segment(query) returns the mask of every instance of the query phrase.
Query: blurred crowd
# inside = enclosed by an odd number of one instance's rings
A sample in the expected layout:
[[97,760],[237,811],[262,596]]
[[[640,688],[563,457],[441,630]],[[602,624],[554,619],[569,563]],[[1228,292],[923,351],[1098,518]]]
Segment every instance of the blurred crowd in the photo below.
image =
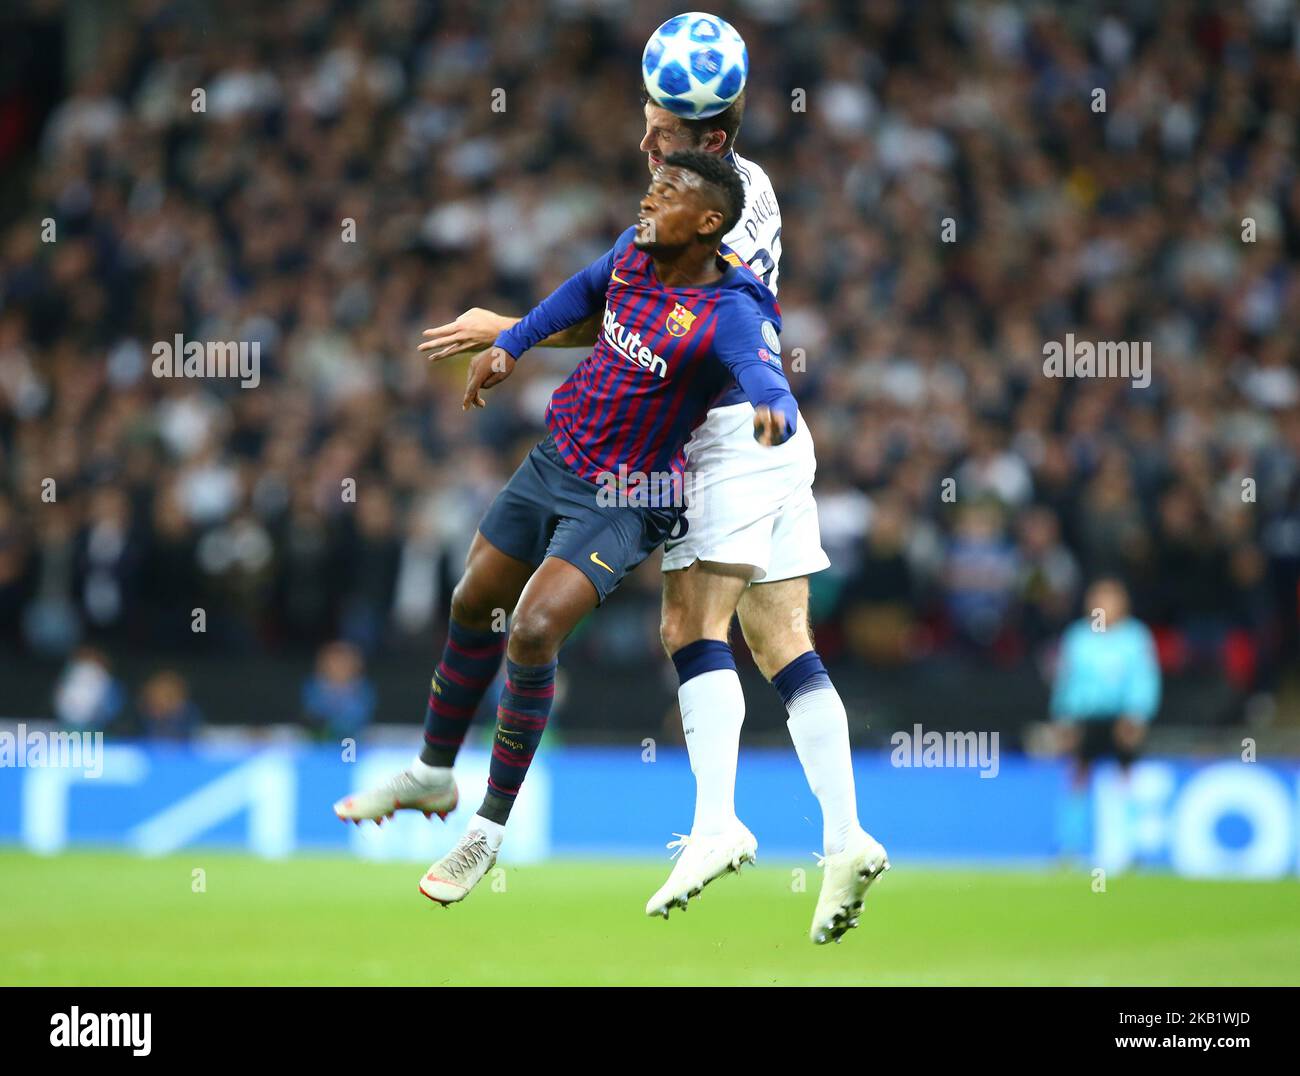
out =
[[[239,652],[346,645],[321,663],[332,669],[435,631],[478,517],[539,433],[546,401],[575,356],[534,351],[480,414],[461,414],[462,364],[429,368],[415,350],[421,331],[475,305],[518,314],[600,253],[631,220],[645,180],[638,59],[647,34],[679,5],[588,0],[370,3],[134,0],[119,5],[38,136],[29,190],[0,237],[0,645],[38,656],[63,657],[86,645]],[[816,581],[817,632],[843,654],[894,666],[940,651],[1011,664],[1035,658],[1078,615],[1087,580],[1112,572],[1130,584],[1135,614],[1154,628],[1165,670],[1216,669],[1246,693],[1271,691],[1295,653],[1300,549],[1300,181],[1300,13],[1292,2],[1015,4],[752,0],[713,5],[747,37],[752,73],[738,151],[768,170],[782,206],[784,347],[807,357],[790,378],[817,443],[822,538],[835,567]],[[1078,339],[1152,343],[1152,383],[1043,376],[1044,343]],[[154,345],[180,334],[189,340],[257,342],[261,383],[154,377]],[[327,684],[303,702],[355,720],[366,699],[333,700]],[[166,680],[150,697],[182,727],[195,718]],[[655,604],[645,601],[636,648],[655,661]]]
[[[192,696],[190,685],[182,670],[165,666],[143,677],[135,698],[115,669],[111,656],[95,646],[84,645],[71,652],[54,686],[51,715],[63,726],[80,730],[105,731],[151,741],[188,743],[205,723],[205,715]],[[313,671],[301,684],[298,709],[278,715],[280,724],[295,724],[308,734],[334,743],[361,734],[375,717],[377,698],[375,688],[366,675],[364,657],[357,645],[336,639],[318,650]]]

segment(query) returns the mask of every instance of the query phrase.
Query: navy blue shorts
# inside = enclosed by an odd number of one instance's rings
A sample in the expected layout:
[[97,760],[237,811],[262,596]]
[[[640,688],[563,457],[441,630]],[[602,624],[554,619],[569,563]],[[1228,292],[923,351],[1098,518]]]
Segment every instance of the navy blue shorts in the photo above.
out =
[[493,546],[510,556],[537,567],[547,557],[557,557],[578,568],[593,583],[601,603],[613,592],[624,576],[647,558],[673,530],[682,512],[674,507],[604,506],[597,500],[602,488],[578,476],[564,464],[549,434],[546,439],[534,447],[490,506],[478,529]]
[[1118,717],[1095,717],[1077,722],[1081,727],[1081,735],[1076,751],[1076,756],[1081,763],[1090,764],[1102,759],[1114,758],[1124,767],[1129,767],[1136,761],[1137,753],[1134,748],[1121,744],[1116,737],[1116,728],[1118,724]]

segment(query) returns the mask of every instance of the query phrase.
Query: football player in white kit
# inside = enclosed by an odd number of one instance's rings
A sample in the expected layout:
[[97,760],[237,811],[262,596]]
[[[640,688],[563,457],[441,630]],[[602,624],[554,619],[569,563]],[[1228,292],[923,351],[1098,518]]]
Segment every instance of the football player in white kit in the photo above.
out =
[[[818,944],[838,939],[857,922],[868,886],[890,866],[884,849],[858,822],[846,711],[814,648],[807,620],[809,575],[830,566],[821,544],[812,484],[816,466],[813,441],[801,414],[794,435],[783,445],[767,448],[754,441],[754,408],[740,396],[727,392],[715,404],[686,445],[687,470],[693,483],[683,527],[664,543],[661,639],[679,674],[679,704],[698,795],[691,833],[670,845],[679,855],[667,882],[650,898],[645,912],[666,917],[672,907],[684,908],[712,880],[755,859],[758,842],[735,814],[734,794],[744,697],[727,637],[735,613],[760,672],[780,691],[789,713],[788,726],[798,756],[823,813],[824,878],[809,937]],[[744,184],[747,202],[740,222],[723,241],[775,293],[781,252],[781,217],[773,188],[766,172],[734,151],[744,107],[744,93],[728,109],[709,119],[686,120],[643,97],[646,131],[640,146],[652,174],[669,154],[686,148],[721,154],[734,165]],[[484,349],[517,320],[475,307],[450,323],[426,331],[422,347],[434,361]],[[594,342],[599,328],[594,319],[544,342],[553,347]],[[763,339],[779,363],[780,342],[769,322]]]

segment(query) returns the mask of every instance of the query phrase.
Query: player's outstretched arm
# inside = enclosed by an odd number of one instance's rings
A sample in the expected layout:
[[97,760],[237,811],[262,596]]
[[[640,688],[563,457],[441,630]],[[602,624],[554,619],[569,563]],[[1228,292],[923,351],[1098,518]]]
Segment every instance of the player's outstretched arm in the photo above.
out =
[[423,331],[425,341],[418,345],[418,350],[428,353],[426,357],[435,362],[465,354],[476,353],[491,345],[498,335],[518,323],[519,318],[504,316],[483,308],[471,308],[460,315],[453,321]]
[[631,244],[635,229],[631,226],[621,235],[612,248],[600,258],[571,277],[536,306],[515,325],[499,334],[494,343],[516,358],[554,334],[571,328],[593,317],[599,317],[604,309],[606,294],[616,258]]
[[[468,354],[474,354],[491,345],[501,333],[515,326],[522,319],[503,315],[481,308],[471,308],[449,323],[425,330],[422,334],[427,338],[417,349],[426,352],[429,359],[435,362]],[[552,334],[541,341],[537,346],[559,348],[588,346],[595,343],[598,334],[600,321],[599,315],[593,314],[582,321]]]
[[584,320],[560,332],[554,333],[543,340],[536,346],[558,348],[567,348],[591,346],[595,344],[599,334],[601,322],[601,314],[597,311]]
[[[483,333],[504,323],[505,327],[489,340],[516,359],[527,350],[600,316],[616,257],[630,245],[635,228],[628,228],[602,257],[573,275],[522,318],[512,321],[494,313],[477,308],[462,316],[464,323],[457,328],[462,319],[429,332],[437,334],[434,342],[440,358],[463,351],[484,339]],[[455,352],[444,351],[449,347],[457,348]],[[582,342],[582,338],[572,340],[575,344]]]

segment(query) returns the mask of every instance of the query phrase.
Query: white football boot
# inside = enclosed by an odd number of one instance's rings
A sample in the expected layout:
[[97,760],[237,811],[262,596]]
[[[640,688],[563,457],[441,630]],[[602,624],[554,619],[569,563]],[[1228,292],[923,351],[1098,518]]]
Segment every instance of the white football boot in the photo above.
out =
[[646,915],[668,918],[670,909],[677,907],[684,911],[690,898],[698,896],[706,885],[727,872],[738,872],[743,864],[756,862],[757,842],[752,833],[736,819],[721,833],[709,835],[673,835],[680,839],[668,843],[667,847],[674,850],[675,865],[667,881],[646,904]]
[[857,926],[867,890],[880,875],[892,868],[884,847],[867,833],[859,828],[844,851],[819,859],[824,871],[823,881],[810,932],[810,938],[817,945],[832,941],[839,942],[848,930]]
[[497,851],[491,846],[487,834],[479,829],[468,830],[455,847],[441,859],[433,864],[420,881],[419,889],[428,898],[444,906],[462,900],[497,862]]
[[358,825],[364,820],[373,820],[378,824],[399,810],[421,810],[427,818],[435,814],[444,819],[458,804],[458,792],[455,780],[449,776],[442,782],[426,783],[408,770],[404,770],[372,789],[343,797],[333,805],[334,813],[343,821],[351,821]]

